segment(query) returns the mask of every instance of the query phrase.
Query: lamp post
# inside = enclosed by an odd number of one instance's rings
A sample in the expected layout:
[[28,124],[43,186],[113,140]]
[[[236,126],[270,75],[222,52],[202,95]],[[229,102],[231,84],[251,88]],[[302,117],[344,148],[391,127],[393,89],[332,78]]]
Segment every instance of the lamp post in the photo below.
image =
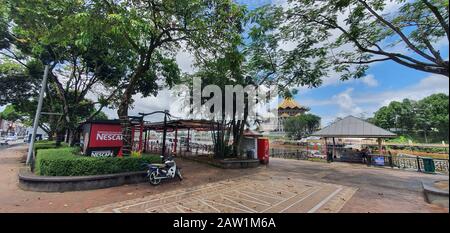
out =
[[31,140],[29,145],[26,163],[28,165],[30,165],[32,159],[33,153],[34,144],[36,137],[37,130],[41,113],[43,103],[43,99],[45,91],[45,88],[47,84],[48,73],[49,69],[49,64],[45,65],[44,73],[42,81],[38,104],[34,120],[33,126],[33,130]]

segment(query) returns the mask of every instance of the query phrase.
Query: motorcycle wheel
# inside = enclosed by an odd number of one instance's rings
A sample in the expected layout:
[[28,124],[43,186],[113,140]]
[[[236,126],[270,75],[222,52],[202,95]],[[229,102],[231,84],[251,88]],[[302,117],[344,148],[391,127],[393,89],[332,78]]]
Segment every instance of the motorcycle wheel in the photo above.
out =
[[158,185],[160,183],[161,179],[157,179],[157,177],[156,179],[157,175],[156,171],[152,171],[154,172],[151,172],[149,176],[149,180],[152,185]]
[[181,170],[179,169],[177,169],[176,174],[180,180],[183,180],[183,178],[181,174]]

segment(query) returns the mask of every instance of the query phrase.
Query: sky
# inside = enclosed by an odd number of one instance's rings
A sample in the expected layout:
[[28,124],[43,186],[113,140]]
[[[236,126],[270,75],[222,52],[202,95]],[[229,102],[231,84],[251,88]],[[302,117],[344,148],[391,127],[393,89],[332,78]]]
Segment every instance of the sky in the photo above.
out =
[[[414,100],[418,100],[435,93],[449,93],[449,80],[446,76],[435,75],[411,69],[391,61],[385,61],[372,64],[364,77],[358,80],[340,81],[338,75],[334,75],[324,78],[324,83],[321,87],[312,89],[299,87],[299,92],[294,98],[299,104],[311,108],[310,113],[316,114],[322,118],[322,126],[326,126],[338,117],[344,117],[348,115],[353,115],[359,117],[371,117],[376,110],[394,100],[399,101],[405,98]],[[163,90],[155,97],[142,98],[138,95],[134,96],[135,104],[134,108],[130,110],[130,114],[136,114],[139,112],[148,112],[165,109],[169,109],[173,115],[177,116],[180,112],[179,108],[180,104],[176,99],[173,92],[168,90]],[[193,60],[192,56],[186,52],[180,52],[177,56],[177,61],[182,71],[191,73],[195,70],[192,66]],[[246,4],[249,10],[253,9],[259,6],[272,3],[270,0],[236,0],[241,4]],[[448,41],[444,40],[436,45],[442,53],[443,57],[448,59],[448,52],[449,48]],[[116,109],[106,109],[105,112],[111,118],[117,118]],[[146,120],[160,120],[157,115],[152,118]],[[275,0],[274,4],[282,4],[282,0]]]

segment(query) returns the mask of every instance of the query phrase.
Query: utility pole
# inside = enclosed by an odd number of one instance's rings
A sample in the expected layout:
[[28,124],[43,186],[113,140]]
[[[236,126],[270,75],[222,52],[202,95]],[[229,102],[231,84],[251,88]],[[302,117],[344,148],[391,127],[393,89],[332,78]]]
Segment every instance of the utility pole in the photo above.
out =
[[29,145],[26,163],[28,165],[30,165],[32,159],[34,148],[34,144],[38,127],[40,117],[42,108],[44,93],[45,93],[45,89],[47,82],[48,73],[49,69],[49,64],[45,65],[44,75],[42,81],[41,87],[38,104],[34,120],[33,127],[32,137]]

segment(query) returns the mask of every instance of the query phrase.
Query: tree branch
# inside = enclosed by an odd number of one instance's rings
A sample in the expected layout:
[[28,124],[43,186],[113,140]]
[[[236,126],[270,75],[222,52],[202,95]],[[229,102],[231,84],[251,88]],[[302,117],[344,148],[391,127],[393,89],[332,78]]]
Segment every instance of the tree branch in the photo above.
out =
[[[438,20],[442,28],[445,30],[448,40],[450,40],[450,38],[449,25],[447,24],[446,23],[444,18],[440,13],[437,7],[433,6],[431,3],[426,0],[422,0],[427,7],[431,10]],[[447,8],[446,10],[448,10]]]
[[391,58],[389,57],[386,58],[376,59],[364,61],[335,61],[339,64],[367,64],[383,61],[391,60]]
[[408,46],[410,48],[418,54],[427,59],[435,63],[436,63],[436,59],[435,59],[422,51],[415,46],[400,29],[396,27],[391,23],[386,20],[381,16],[374,11],[364,0],[358,0],[366,9],[380,21],[384,24],[390,28],[399,35],[402,39]]

